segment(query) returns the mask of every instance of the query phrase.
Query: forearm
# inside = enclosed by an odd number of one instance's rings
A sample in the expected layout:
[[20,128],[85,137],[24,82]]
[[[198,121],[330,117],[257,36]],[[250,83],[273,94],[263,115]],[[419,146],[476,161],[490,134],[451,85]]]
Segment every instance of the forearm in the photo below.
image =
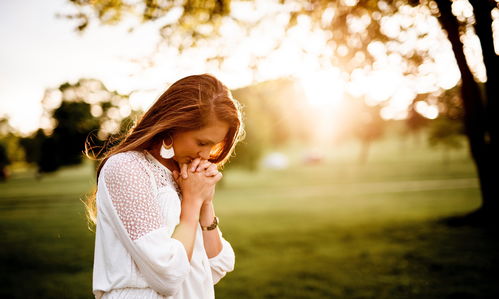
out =
[[197,227],[200,220],[200,211],[202,202],[186,198],[183,198],[182,203],[180,218],[179,224],[175,228],[172,237],[180,241],[184,246],[186,251],[190,262],[192,256],[195,240]]
[[[219,228],[218,228],[208,231],[203,231],[203,237],[204,247],[207,254],[208,258],[216,257],[221,251],[223,247],[219,232]],[[203,204],[201,209],[199,223],[200,221],[201,226],[208,226],[212,223],[215,216],[214,206],[212,201],[208,201]]]

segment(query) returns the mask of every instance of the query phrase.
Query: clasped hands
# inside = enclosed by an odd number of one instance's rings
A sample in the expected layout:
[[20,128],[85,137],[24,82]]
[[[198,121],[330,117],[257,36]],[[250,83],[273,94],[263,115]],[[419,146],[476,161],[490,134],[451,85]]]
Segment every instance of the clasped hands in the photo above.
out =
[[188,164],[180,164],[180,172],[176,170],[173,171],[173,178],[180,187],[183,197],[189,197],[201,200],[205,203],[208,203],[213,200],[216,183],[222,178],[222,173],[218,171],[217,165],[200,158],[196,158]]

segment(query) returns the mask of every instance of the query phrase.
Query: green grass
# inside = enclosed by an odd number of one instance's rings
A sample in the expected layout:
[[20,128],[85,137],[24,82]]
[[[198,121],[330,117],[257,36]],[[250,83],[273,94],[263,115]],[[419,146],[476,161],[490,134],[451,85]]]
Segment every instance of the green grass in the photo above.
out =
[[[225,174],[223,185],[218,188],[215,203],[225,238],[231,242],[236,253],[236,269],[216,285],[217,298],[494,298],[499,295],[497,263],[499,244],[495,233],[475,227],[449,227],[439,220],[473,211],[481,204],[474,167],[465,151],[453,152],[448,164],[442,163],[442,155],[421,145],[402,148],[396,140],[389,140],[372,146],[370,160],[363,166],[356,162],[356,146],[352,145],[331,148],[323,164],[306,166],[300,163],[301,151],[297,148],[287,150],[292,158],[290,168],[284,171],[260,170],[254,173],[230,168]],[[0,293],[1,298],[92,298],[91,287],[94,235],[88,230],[80,198],[91,188],[94,180],[90,164],[69,168],[38,180],[27,174],[16,174],[9,182],[0,184],[0,230],[2,242],[0,249],[2,287]]]

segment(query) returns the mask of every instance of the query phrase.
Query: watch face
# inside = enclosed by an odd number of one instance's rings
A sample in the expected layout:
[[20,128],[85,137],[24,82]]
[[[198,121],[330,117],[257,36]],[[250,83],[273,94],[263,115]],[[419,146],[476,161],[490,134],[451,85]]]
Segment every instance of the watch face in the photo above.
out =
[[214,220],[213,223],[207,228],[211,230],[217,227],[218,223],[218,217],[214,217]]
[[218,225],[219,223],[219,221],[218,217],[215,216],[212,224],[208,226],[204,227],[202,225],[202,230],[211,230],[215,229]]

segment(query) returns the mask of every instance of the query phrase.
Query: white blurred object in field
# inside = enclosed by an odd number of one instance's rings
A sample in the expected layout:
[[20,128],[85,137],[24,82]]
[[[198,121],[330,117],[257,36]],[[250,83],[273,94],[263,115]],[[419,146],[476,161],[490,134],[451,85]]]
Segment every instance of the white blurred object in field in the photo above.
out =
[[264,168],[273,169],[279,170],[288,168],[289,166],[289,160],[287,156],[281,153],[277,152],[273,152],[265,156],[262,161],[262,164]]

